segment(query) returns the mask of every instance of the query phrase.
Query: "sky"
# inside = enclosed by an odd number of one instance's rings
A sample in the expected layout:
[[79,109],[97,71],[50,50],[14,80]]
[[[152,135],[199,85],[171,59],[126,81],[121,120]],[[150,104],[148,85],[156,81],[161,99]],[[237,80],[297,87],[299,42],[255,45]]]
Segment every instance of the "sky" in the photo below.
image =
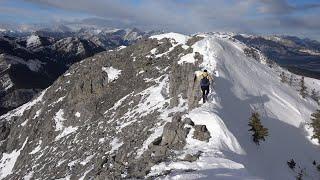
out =
[[320,40],[320,0],[0,0],[0,23],[34,24],[69,23],[79,23],[77,22],[96,24],[101,24],[119,28],[136,27],[145,30],[161,30],[185,33],[220,31],[254,34],[270,34],[293,35]]

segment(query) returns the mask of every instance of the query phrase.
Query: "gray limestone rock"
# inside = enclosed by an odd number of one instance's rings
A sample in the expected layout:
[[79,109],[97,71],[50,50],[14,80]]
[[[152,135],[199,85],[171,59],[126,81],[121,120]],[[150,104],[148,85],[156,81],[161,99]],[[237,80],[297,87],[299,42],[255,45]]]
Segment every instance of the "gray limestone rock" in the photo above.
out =
[[199,152],[198,152],[195,154],[187,154],[184,158],[183,160],[186,161],[190,162],[194,162],[194,161],[198,160],[202,153],[200,150]]
[[189,124],[187,125],[194,126],[195,125],[193,121],[189,118],[185,118],[183,122],[185,123],[183,124]]
[[194,128],[195,130],[193,136],[194,139],[197,139],[201,141],[205,141],[208,142],[211,137],[210,133],[206,127],[205,125],[195,125]]
[[[177,62],[182,55],[192,52],[192,48],[186,49],[178,46],[166,54],[158,58],[149,56],[152,49],[157,49],[156,54],[167,52],[172,45],[169,40],[158,41],[154,39],[141,39],[136,44],[120,50],[99,53],[94,56],[72,65],[68,71],[57,79],[50,87],[41,93],[21,109],[12,111],[0,118],[0,138],[2,142],[0,146],[1,153],[21,152],[11,172],[5,179],[20,179],[31,173],[33,179],[49,179],[70,177],[72,179],[78,179],[82,176],[86,179],[103,179],[144,178],[150,171],[152,166],[165,161],[175,161],[176,151],[181,151],[186,144],[186,137],[191,129],[184,126],[193,122],[187,119],[181,121],[184,114],[198,103],[195,98],[196,84],[192,87],[194,71],[198,69],[195,64],[185,64],[179,65]],[[154,136],[155,129],[163,126],[163,131],[160,137],[153,139],[149,143],[149,138]],[[103,69],[112,68],[120,72],[116,78]],[[155,104],[156,98],[152,93],[156,90],[163,99]],[[163,117],[167,118],[169,111],[172,118],[171,122],[164,121]],[[179,113],[172,108],[178,106],[185,107]]]

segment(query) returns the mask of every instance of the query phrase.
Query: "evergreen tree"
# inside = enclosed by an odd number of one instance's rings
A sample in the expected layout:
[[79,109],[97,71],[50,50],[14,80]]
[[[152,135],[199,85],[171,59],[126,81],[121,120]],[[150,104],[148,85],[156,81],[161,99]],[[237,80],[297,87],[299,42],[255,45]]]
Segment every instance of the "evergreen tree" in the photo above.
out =
[[317,169],[320,173],[320,163],[317,167]]
[[314,160],[312,164],[315,166],[316,165],[316,161]]
[[303,180],[303,170],[301,170],[296,177],[297,180]]
[[307,87],[305,86],[304,77],[302,77],[300,81],[300,89],[301,87],[300,92],[300,94],[304,99],[307,95]]
[[284,83],[288,82],[287,78],[284,72],[283,72],[280,74],[281,82]]
[[312,138],[317,139],[320,144],[320,110],[317,110],[316,112],[311,115],[311,126],[313,127],[313,131],[314,135],[313,134]]
[[290,169],[294,169],[296,165],[295,161],[292,159],[291,160],[287,162],[287,166],[288,165]]
[[248,130],[253,132],[252,137],[253,135],[253,140],[258,146],[261,140],[265,141],[265,137],[268,136],[268,129],[264,127],[261,123],[260,117],[259,113],[255,112],[253,112],[252,115],[249,120],[249,124],[248,124],[251,128]]
[[312,89],[311,96],[311,98],[317,102],[318,104],[319,102],[319,92],[318,92],[314,89]]
[[289,85],[292,86],[293,84],[294,79],[292,74],[291,73],[289,81]]

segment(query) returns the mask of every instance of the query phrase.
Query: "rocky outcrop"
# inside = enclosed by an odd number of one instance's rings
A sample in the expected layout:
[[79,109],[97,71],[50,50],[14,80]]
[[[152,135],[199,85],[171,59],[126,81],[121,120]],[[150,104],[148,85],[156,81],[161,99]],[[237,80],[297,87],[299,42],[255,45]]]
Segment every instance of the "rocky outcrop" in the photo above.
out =
[[[83,61],[73,64],[67,72],[61,76],[48,88],[31,101],[20,108],[0,117],[2,124],[0,137],[2,141],[0,149],[3,154],[20,153],[12,170],[12,174],[8,174],[5,179],[19,179],[31,174],[33,179],[72,178],[70,179],[89,178],[103,179],[107,176],[111,179],[134,178],[145,178],[154,165],[163,162],[177,160],[176,152],[183,150],[186,144],[186,139],[194,126],[192,120],[184,117],[188,110],[188,100],[193,96],[188,96],[190,84],[193,80],[193,74],[197,64],[185,64],[179,65],[177,62],[182,55],[192,52],[191,48],[186,49],[178,46],[172,49],[173,45],[170,40],[166,39],[159,41],[152,39],[142,39],[134,45],[120,50],[99,53]],[[192,155],[187,161],[195,160],[196,156]],[[205,131],[201,138],[206,139]],[[156,56],[160,53],[166,53],[162,56]],[[179,106],[179,110],[174,109]]]
[[184,124],[181,120],[181,116],[177,115],[172,118],[172,122],[167,123],[164,127],[164,129],[160,144],[158,145],[163,146],[165,146],[170,149],[176,150],[180,150],[185,146],[186,142],[186,138],[190,130],[189,128],[184,128]]
[[187,154],[183,160],[186,161],[190,162],[194,162],[194,161],[198,160],[202,153],[200,150],[199,152],[198,152],[195,154]]
[[195,125],[194,128],[195,130],[193,136],[194,139],[199,139],[197,140],[209,142],[210,137],[211,139],[210,133],[206,127],[205,125]]

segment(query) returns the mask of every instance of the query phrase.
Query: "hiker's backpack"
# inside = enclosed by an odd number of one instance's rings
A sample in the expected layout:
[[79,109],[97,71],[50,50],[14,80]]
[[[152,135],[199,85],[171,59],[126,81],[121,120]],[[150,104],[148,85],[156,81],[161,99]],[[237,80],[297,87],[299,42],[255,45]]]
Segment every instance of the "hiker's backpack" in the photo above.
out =
[[200,82],[200,85],[203,86],[209,86],[210,84],[210,80],[209,82],[208,76],[206,76],[202,78]]

